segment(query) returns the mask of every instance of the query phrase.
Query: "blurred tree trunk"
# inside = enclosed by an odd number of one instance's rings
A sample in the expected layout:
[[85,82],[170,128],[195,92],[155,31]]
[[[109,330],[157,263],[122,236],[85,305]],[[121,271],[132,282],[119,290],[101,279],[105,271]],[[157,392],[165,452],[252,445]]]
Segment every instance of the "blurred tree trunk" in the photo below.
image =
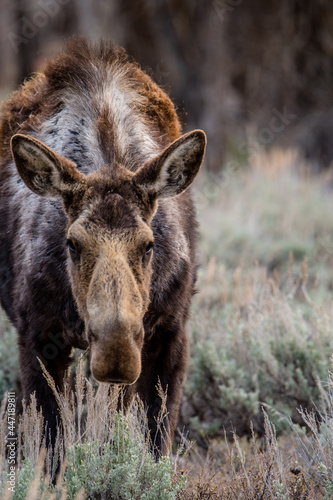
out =
[[96,14],[95,9],[96,1],[92,0],[74,0],[76,23],[76,27],[75,31],[79,33],[84,33],[87,38],[92,39],[95,37],[99,30],[98,23],[98,18]]
[[0,65],[1,69],[0,76],[0,89],[13,87],[16,83],[17,65],[17,57],[8,37],[9,32],[16,29],[16,20],[15,9],[11,0],[0,0],[0,32],[2,35],[2,39],[0,43]]
[[[18,70],[19,68],[17,79],[19,83],[23,82],[26,77],[33,72],[36,55],[38,50],[39,40],[38,41],[39,33],[38,28],[34,26],[30,19],[29,13],[34,10],[36,4],[36,0],[17,0],[14,3],[17,22],[18,35],[24,39],[24,42],[20,43],[18,47],[17,57],[18,59]],[[27,21],[30,21],[33,27],[31,28]],[[30,37],[25,36],[25,32],[29,33]]]

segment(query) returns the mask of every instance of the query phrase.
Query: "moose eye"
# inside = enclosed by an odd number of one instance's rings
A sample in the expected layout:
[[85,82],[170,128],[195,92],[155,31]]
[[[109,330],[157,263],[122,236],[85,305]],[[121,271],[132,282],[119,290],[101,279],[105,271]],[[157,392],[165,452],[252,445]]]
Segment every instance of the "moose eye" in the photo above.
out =
[[71,239],[67,239],[66,243],[70,253],[71,259],[72,257],[73,262],[75,262],[80,259],[80,254],[77,245]]
[[154,246],[153,242],[149,242],[146,246],[142,257],[142,261],[144,266],[147,266],[151,258],[152,254],[152,250]]
[[152,250],[154,246],[153,242],[149,242],[147,246],[146,245],[145,253],[147,254],[151,253]]
[[77,253],[77,249],[75,247],[74,243],[71,239],[67,239],[67,245],[70,251],[74,253]]

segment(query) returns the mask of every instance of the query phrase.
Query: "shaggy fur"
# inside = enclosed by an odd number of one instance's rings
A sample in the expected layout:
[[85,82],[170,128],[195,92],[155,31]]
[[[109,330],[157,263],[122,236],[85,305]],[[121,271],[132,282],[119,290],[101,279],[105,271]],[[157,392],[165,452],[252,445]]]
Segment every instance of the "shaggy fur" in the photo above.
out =
[[[180,137],[181,129],[173,105],[165,94],[123,51],[105,43],[94,49],[81,39],[69,43],[66,52],[48,64],[44,72],[30,79],[2,105],[0,127],[0,294],[1,304],[18,331],[22,385],[27,398],[34,390],[51,432],[51,442],[55,439],[58,417],[55,399],[42,374],[36,357],[40,358],[60,389],[71,358],[72,347],[90,348],[92,374],[100,381],[125,384],[127,405],[136,391],[145,403],[156,455],[168,453],[177,419],[181,388],[186,371],[188,352],[185,328],[195,281],[195,256],[196,222],[188,187],[199,170],[205,150],[205,134],[199,130]],[[159,380],[166,391],[169,423],[161,435],[155,427],[161,403],[155,388]]]

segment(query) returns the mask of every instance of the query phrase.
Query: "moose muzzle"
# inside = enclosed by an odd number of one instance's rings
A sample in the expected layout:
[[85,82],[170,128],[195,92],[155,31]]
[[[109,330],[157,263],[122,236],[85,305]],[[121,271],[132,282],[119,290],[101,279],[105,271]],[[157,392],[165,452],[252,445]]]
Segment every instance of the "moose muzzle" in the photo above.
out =
[[118,325],[117,329],[112,329],[112,331],[108,331],[106,336],[99,338],[93,335],[91,342],[91,360],[90,365],[93,376],[100,382],[131,385],[138,379],[141,371],[141,353],[142,341],[138,342],[139,338],[143,339],[143,332],[139,332],[134,335]]
[[[143,314],[142,300],[134,280],[129,272],[121,268],[123,263],[118,260],[117,265],[117,276],[103,264],[98,266],[90,285],[87,300],[87,311],[88,315],[86,323],[87,332],[91,350],[91,370],[93,375],[98,381],[121,384],[133,384],[139,376],[141,371],[141,355],[144,333],[142,318]],[[119,272],[123,271],[120,277]]]

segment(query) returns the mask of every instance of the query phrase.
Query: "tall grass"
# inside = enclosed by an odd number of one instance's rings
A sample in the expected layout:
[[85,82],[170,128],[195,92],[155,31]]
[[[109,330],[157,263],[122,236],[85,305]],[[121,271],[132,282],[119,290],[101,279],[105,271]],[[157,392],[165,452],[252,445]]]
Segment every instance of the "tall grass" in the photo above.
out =
[[275,499],[294,500],[330,500],[333,495],[333,375],[330,374],[324,387],[320,386],[322,398],[320,406],[314,412],[300,407],[299,412],[307,431],[301,432],[299,426],[294,426],[291,436],[277,438],[275,427],[270,420],[267,414],[263,409],[264,431],[264,439],[258,439],[252,427],[250,440],[240,440],[234,432],[232,442],[227,439],[222,443],[212,444],[210,453],[205,460],[198,464],[193,459],[187,470],[189,478],[186,488],[181,491],[178,498],[184,500],[195,499],[247,500],[256,499],[271,500]]
[[[139,399],[136,398],[126,416],[119,408],[121,393],[120,388],[101,383],[96,390],[91,381],[83,377],[83,361],[81,357],[76,373],[76,381],[74,391],[67,383],[62,393],[58,392],[50,375],[44,370],[46,379],[55,393],[61,417],[62,426],[59,430],[54,450],[45,451],[45,441],[43,416],[36,406],[36,398],[32,396],[29,404],[23,406],[23,412],[18,423],[18,446],[17,483],[15,493],[7,497],[14,500],[29,498],[64,498],[73,500],[81,496],[92,499],[121,499],[169,500],[174,499],[179,491],[185,487],[185,476],[176,475],[173,464],[169,458],[163,457],[156,463],[153,457],[145,411]],[[3,448],[0,465],[0,476],[3,480],[2,491],[6,498],[6,478],[8,467]],[[167,415],[161,415],[159,425],[163,425],[163,420]],[[1,445],[5,447],[6,440],[4,436]],[[159,393],[162,398],[166,397],[160,389]],[[4,416],[3,427],[7,424]]]

